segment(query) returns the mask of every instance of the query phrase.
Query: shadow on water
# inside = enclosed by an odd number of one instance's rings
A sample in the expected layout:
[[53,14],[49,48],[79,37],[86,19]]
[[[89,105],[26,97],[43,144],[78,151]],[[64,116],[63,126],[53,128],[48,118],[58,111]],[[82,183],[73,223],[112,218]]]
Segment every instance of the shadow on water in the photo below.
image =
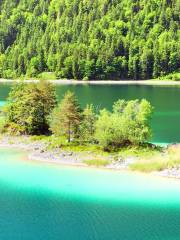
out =
[[179,228],[180,222],[180,209],[157,208],[137,207],[133,205],[120,205],[106,204],[102,202],[97,203],[93,202],[59,199],[38,193],[30,195],[22,193],[2,191],[0,199],[0,211],[1,215],[0,224],[1,228],[0,233],[0,238],[4,240],[11,240],[13,239],[20,240],[24,239],[28,240],[57,240],[61,239],[66,240],[107,240],[111,239],[116,240],[132,240],[136,239],[141,240],[169,240],[171,239],[176,240],[180,239],[180,232]]

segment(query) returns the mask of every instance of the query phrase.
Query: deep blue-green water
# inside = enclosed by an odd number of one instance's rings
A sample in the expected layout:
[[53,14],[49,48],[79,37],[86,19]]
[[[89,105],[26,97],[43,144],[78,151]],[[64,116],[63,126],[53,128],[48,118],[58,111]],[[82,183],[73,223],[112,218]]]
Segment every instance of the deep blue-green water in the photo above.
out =
[[[167,143],[180,142],[180,86],[164,86],[122,85],[60,85],[56,86],[58,98],[61,99],[64,93],[68,90],[74,91],[78,97],[80,102],[83,107],[88,103],[92,103],[99,109],[106,107],[106,108],[111,109],[113,103],[119,99],[124,99],[128,100],[139,99],[145,98],[145,99],[149,100],[154,107],[154,113],[153,118],[151,123],[153,132],[153,137],[152,141],[158,143]],[[0,106],[3,105],[7,98],[10,89],[10,85],[4,84],[0,84]]]
[[166,179],[133,173],[107,171],[105,170],[66,167],[43,163],[35,162],[31,162],[26,159],[26,153],[20,153],[15,150],[0,149],[0,239],[5,240],[114,240],[180,240],[180,181]]

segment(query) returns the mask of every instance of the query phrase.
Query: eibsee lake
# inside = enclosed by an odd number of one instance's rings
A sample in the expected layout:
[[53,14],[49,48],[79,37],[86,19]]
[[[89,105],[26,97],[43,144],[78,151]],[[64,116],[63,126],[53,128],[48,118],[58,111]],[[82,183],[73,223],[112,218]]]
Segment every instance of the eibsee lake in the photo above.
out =
[[[180,240],[180,181],[166,179],[154,176],[120,171],[114,171],[86,168],[74,168],[39,162],[32,162],[27,159],[27,153],[11,149],[0,149],[0,239],[5,240],[98,240]],[[139,98],[145,98],[149,100],[154,107],[155,111],[152,121],[152,126],[154,134],[152,141],[160,143],[180,142],[180,88],[171,86],[146,86],[94,85],[88,86],[74,85],[70,86],[65,85],[56,87],[59,100],[67,89],[75,91],[83,107],[87,103],[93,103],[99,109],[104,107],[111,109],[112,103],[120,98],[128,100]],[[0,86],[0,100],[2,106],[6,100],[11,85],[4,85],[4,84]]]

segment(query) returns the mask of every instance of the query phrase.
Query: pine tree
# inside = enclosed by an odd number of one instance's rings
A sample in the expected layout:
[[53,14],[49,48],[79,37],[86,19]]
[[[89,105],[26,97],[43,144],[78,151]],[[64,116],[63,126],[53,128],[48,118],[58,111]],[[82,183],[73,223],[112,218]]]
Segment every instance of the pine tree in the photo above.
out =
[[83,141],[84,142],[92,142],[94,137],[95,129],[96,116],[94,107],[91,103],[91,105],[87,105],[83,112],[83,119],[80,128],[80,137]]
[[73,92],[68,91],[65,95],[63,99],[58,106],[54,111],[52,115],[51,120],[50,128],[53,133],[54,134],[58,136],[66,136],[68,142],[71,142],[71,139],[76,137],[78,132],[78,130],[81,120],[81,109],[79,104]]

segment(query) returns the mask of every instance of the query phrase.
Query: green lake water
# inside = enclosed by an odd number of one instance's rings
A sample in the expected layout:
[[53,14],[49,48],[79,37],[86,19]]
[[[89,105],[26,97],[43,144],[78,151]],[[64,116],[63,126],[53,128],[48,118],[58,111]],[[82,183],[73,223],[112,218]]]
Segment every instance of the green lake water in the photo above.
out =
[[[106,108],[111,109],[112,103],[120,98],[128,100],[145,98],[150,101],[154,108],[154,115],[152,121],[153,137],[152,141],[158,143],[167,143],[180,142],[180,86],[160,86],[126,85],[62,85],[56,86],[58,98],[61,99],[64,93],[69,89],[76,93],[82,106],[84,106],[88,103],[92,103],[99,109],[106,107]],[[10,85],[4,84],[0,84],[0,105],[3,105],[6,100],[8,93],[10,89]]]
[[20,153],[15,150],[0,149],[0,239],[5,240],[114,240],[180,240],[180,182],[178,181],[143,175],[132,173],[120,172],[116,172],[105,170],[66,167],[37,162],[31,162],[26,159],[26,153]]

